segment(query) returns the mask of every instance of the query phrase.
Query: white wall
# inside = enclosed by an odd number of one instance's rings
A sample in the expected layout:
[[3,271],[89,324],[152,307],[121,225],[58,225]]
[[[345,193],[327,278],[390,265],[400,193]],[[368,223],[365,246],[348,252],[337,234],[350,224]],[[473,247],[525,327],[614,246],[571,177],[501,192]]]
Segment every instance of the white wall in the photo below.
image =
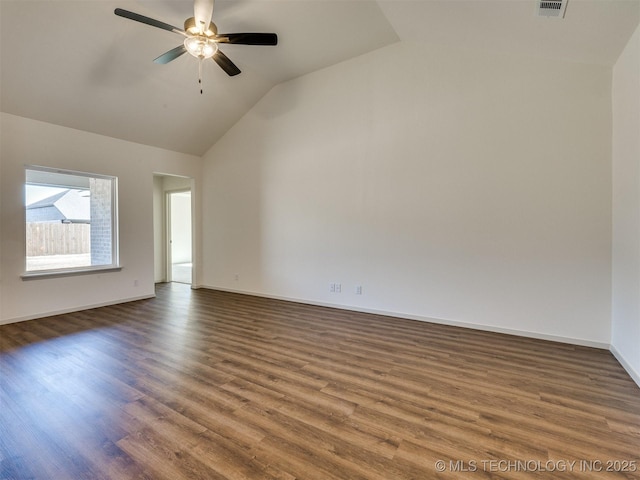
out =
[[[2,113],[0,127],[2,142],[0,153],[1,190],[0,196],[2,232],[1,237],[0,324],[51,314],[154,295],[153,218],[153,172],[162,172],[196,178],[200,178],[201,158],[132,143]],[[19,277],[24,271],[24,164],[33,164],[117,176],[119,191],[120,262],[123,268],[116,272],[24,281]]]
[[[601,346],[609,346],[611,306],[611,70],[605,67],[440,49],[402,42],[275,87],[205,155],[203,170],[203,245],[203,284],[212,287],[423,319],[433,318],[448,322]],[[329,283],[342,283],[342,293],[329,293]],[[355,295],[355,285],[362,285],[363,295]]]
[[612,351],[640,386],[640,27],[639,25],[614,67],[612,92],[613,102],[613,261],[612,302]]
[[165,282],[167,279],[166,254],[166,229],[165,196],[163,185],[163,177],[155,174],[153,188],[153,208],[154,248],[154,283]]

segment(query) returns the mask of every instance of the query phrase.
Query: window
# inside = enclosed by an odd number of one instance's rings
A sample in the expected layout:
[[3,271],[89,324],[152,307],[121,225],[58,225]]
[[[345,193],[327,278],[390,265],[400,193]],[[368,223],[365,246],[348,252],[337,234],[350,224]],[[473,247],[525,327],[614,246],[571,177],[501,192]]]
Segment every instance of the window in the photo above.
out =
[[118,268],[117,201],[117,177],[32,166],[28,166],[26,170],[25,193],[26,221],[26,277],[42,274],[71,273]]

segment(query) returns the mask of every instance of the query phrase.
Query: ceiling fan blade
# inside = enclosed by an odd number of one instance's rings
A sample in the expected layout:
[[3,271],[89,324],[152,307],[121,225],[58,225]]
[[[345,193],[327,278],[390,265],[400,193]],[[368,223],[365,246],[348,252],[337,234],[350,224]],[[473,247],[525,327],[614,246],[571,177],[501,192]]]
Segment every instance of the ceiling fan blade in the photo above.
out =
[[219,50],[213,55],[212,59],[230,76],[234,76],[240,74],[241,72],[239,68],[223,53]]
[[159,28],[176,33],[186,36],[186,33],[182,30],[176,27],[160,21],[126,10],[117,7],[114,11],[116,15],[136,21],[142,23]]
[[239,44],[248,45],[256,45],[275,46],[278,42],[277,34],[273,33],[230,33],[226,34],[220,34],[216,36],[216,41],[219,43]]
[[212,20],[213,11],[214,5],[214,0],[194,0],[194,16],[196,25],[200,33],[204,33],[208,28]]
[[154,63],[161,64],[166,64],[172,61],[187,52],[187,48],[183,45],[179,45],[179,46],[171,50],[170,50],[153,60]]

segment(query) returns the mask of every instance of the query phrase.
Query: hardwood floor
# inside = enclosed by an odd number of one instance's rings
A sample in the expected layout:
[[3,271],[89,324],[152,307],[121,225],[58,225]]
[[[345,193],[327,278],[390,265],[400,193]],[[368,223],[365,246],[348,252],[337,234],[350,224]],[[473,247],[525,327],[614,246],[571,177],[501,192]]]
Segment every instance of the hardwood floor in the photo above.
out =
[[1,344],[0,479],[292,479],[569,478],[640,478],[640,390],[608,351],[207,290],[192,290],[184,284],[158,285],[158,298],[13,324],[0,327]]

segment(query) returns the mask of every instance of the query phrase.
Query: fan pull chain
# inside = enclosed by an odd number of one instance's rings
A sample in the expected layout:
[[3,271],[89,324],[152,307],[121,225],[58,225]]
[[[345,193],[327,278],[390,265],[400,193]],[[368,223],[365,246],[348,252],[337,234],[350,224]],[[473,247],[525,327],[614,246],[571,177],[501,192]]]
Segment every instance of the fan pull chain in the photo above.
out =
[[199,59],[198,66],[199,64],[199,69],[198,82],[200,86],[200,91],[201,95],[203,94],[202,79],[202,75],[203,69],[202,69],[204,57],[200,56]]

